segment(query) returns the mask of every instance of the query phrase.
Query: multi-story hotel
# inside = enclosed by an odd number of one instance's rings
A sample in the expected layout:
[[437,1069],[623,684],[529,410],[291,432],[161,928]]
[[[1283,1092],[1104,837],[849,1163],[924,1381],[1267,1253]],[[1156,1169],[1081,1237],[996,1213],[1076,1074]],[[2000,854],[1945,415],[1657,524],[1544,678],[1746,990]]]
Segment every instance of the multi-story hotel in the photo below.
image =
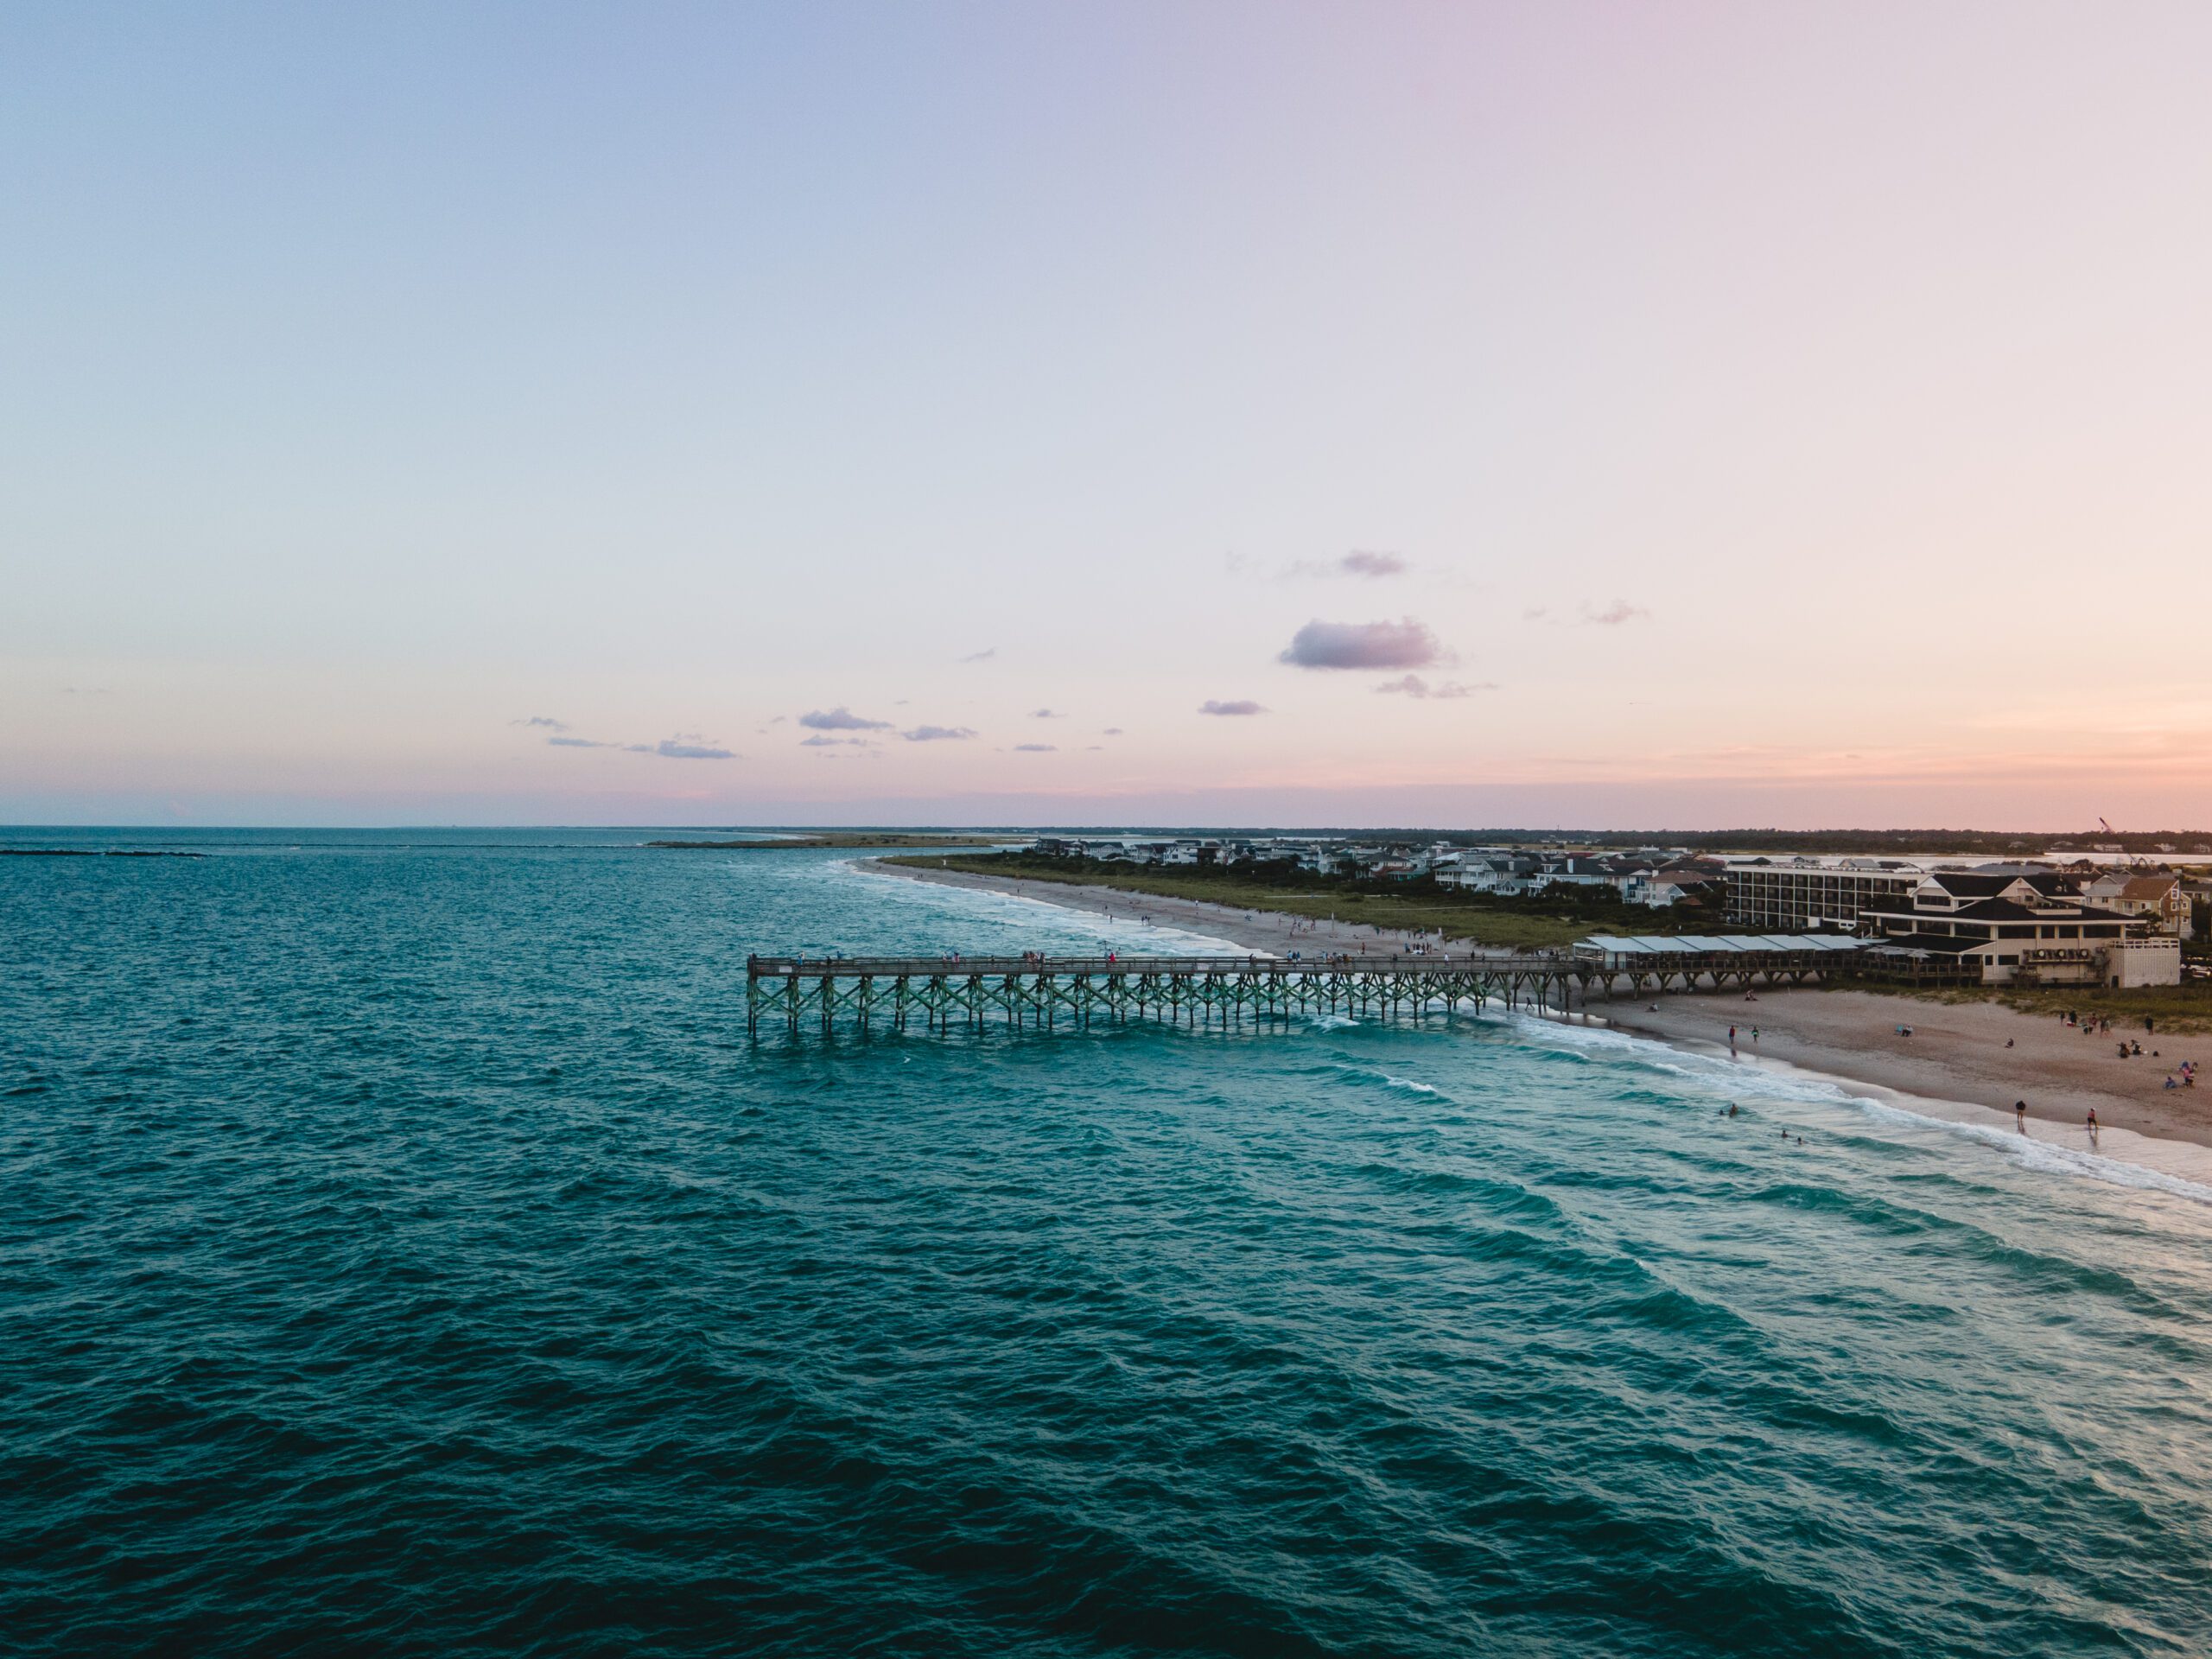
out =
[[1730,861],[1725,870],[1729,920],[1757,931],[1797,933],[1825,927],[1852,931],[1866,909],[1908,905],[1913,892],[1928,874],[1923,867],[1901,860],[1856,859],[1761,858]]

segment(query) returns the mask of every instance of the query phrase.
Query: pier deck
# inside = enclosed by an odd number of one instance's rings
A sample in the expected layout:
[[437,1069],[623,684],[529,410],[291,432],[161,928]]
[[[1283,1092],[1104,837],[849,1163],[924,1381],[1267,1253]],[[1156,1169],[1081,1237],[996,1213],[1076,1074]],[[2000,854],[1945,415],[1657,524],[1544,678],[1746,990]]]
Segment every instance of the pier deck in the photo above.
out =
[[1660,966],[1607,952],[1318,955],[1299,959],[1263,956],[1029,957],[880,958],[750,957],[747,963],[747,1031],[756,1036],[765,1020],[794,1033],[817,1020],[826,1033],[843,1016],[866,1032],[874,1023],[904,1032],[917,1017],[932,1032],[995,1021],[1045,1030],[1144,1019],[1200,1027],[1321,1014],[1420,1020],[1468,1004],[1566,1011],[1576,995],[1607,995],[1619,981],[1639,991],[1799,981],[1836,967],[1834,957],[1780,950],[1756,955],[1740,950],[1679,953]]
[[874,1020],[902,1031],[918,1016],[931,1030],[949,1030],[956,1022],[980,1029],[988,1019],[1043,1029],[1146,1019],[1201,1027],[1319,1013],[1421,1017],[1440,1001],[1448,1009],[1467,1001],[1565,1007],[1570,986],[1589,976],[1568,957],[1440,955],[1292,959],[1262,957],[855,958],[748,958],[747,1033],[757,1033],[762,1020],[780,1020],[795,1033],[804,1020],[818,1020],[826,1032],[841,1015],[853,1017],[864,1032]]

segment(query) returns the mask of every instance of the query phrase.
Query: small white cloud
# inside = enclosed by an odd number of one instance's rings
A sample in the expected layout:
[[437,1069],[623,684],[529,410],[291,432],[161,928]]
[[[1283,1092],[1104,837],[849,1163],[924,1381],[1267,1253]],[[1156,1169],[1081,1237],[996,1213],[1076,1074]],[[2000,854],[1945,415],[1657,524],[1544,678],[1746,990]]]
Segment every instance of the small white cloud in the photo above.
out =
[[1600,610],[1586,601],[1582,607],[1582,620],[1589,626],[1617,626],[1632,620],[1649,620],[1651,613],[1647,608],[1631,604],[1624,600],[1617,598]]
[[648,751],[661,757],[684,760],[719,760],[735,758],[734,752],[709,743],[693,734],[679,734],[677,738],[664,739]]
[[910,742],[973,740],[977,734],[974,729],[966,728],[951,728],[932,725],[924,725],[901,732],[901,737]]
[[1430,666],[1443,656],[1435,637],[1425,626],[1408,616],[1399,620],[1357,624],[1311,621],[1299,631],[1278,660],[1292,665],[1315,670],[1406,669]]
[[1016,753],[1057,753],[1056,746],[1048,744],[1029,743],[1014,746]]
[[888,729],[892,723],[888,721],[867,719],[853,714],[844,704],[832,709],[810,711],[798,717],[798,723],[804,727],[817,730],[861,730]]
[[996,654],[996,647],[992,646],[957,658],[961,664],[974,664],[985,662],[994,659]]
[[1395,552],[1355,550],[1336,559],[1325,561],[1300,560],[1290,564],[1282,574],[1287,578],[1331,578],[1350,576],[1368,579],[1381,579],[1405,574],[1410,568],[1408,561]]
[[1210,700],[1201,705],[1198,710],[1202,715],[1217,716],[1248,716],[1262,715],[1268,712],[1264,706],[1255,701],[1247,699],[1230,700]]
[[1405,696],[1415,699],[1458,699],[1498,689],[1495,683],[1480,683],[1470,685],[1454,682],[1433,684],[1409,672],[1398,680],[1386,682],[1376,687],[1377,693]]

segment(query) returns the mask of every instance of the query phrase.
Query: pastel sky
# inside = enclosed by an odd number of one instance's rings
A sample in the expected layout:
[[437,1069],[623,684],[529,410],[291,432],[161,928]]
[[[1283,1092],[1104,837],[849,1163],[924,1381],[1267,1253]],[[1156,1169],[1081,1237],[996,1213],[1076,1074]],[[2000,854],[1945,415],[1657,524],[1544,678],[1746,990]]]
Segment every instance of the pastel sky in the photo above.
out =
[[2212,10],[2199,3],[1227,3],[86,5],[23,0],[0,11],[0,823],[1157,822],[1616,825],[2212,825]]

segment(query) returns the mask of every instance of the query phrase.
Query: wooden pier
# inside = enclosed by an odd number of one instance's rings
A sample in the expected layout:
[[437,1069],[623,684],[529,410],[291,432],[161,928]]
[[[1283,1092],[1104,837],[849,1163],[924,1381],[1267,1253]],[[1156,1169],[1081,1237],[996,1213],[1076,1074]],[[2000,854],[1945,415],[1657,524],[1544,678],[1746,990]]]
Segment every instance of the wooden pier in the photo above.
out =
[[1020,957],[894,959],[749,957],[747,991],[747,1033],[757,1034],[764,1020],[795,1033],[817,1021],[826,1033],[842,1018],[903,1032],[918,1018],[928,1030],[981,1029],[988,1021],[1042,1030],[1147,1020],[1198,1027],[1229,1027],[1299,1014],[1419,1019],[1466,1005],[1566,1008],[1571,992],[1601,976],[1566,956],[1484,956],[1339,957],[1302,961],[1267,957]]
[[880,958],[748,957],[747,1031],[757,1037],[765,1021],[795,1034],[817,1023],[826,1035],[842,1019],[869,1029],[980,1030],[990,1022],[1046,1031],[1139,1019],[1209,1029],[1319,1014],[1412,1020],[1492,1005],[1560,1013],[1623,984],[1639,993],[1793,983],[1831,976],[1845,966],[1848,951],[1793,949],[1777,938],[1770,950],[1688,949],[1652,957],[1591,944],[1567,952],[1366,955],[1331,954],[1296,959],[1266,956]]

